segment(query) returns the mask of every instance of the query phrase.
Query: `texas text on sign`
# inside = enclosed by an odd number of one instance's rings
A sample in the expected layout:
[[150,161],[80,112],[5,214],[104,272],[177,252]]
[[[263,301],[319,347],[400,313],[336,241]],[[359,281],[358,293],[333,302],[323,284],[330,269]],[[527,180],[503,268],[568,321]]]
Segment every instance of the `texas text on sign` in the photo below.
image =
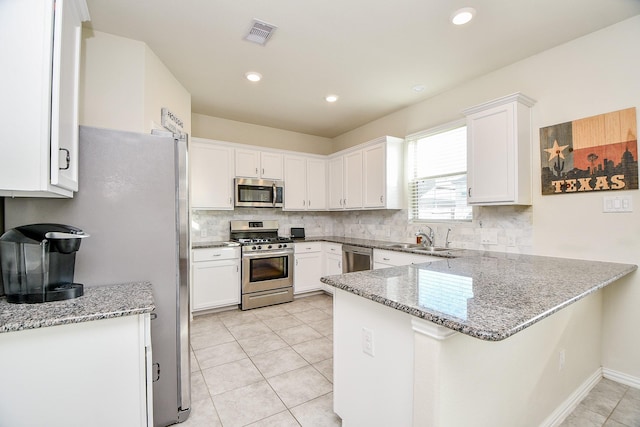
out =
[[636,118],[636,108],[627,109],[555,125],[540,129],[542,195],[554,194],[617,190],[638,189],[638,160]]

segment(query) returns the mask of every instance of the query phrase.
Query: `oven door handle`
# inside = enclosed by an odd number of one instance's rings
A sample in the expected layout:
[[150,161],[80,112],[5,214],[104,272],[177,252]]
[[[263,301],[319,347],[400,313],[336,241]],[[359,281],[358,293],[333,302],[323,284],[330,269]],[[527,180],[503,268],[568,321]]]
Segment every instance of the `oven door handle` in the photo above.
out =
[[293,255],[293,251],[291,250],[284,250],[280,251],[272,251],[254,252],[241,254],[243,258],[260,258],[273,257]]

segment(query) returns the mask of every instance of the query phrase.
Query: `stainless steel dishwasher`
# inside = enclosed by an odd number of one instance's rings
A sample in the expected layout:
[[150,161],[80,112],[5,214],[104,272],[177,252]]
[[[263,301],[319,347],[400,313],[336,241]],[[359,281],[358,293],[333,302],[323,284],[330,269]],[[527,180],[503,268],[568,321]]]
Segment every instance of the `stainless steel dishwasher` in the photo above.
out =
[[342,247],[343,273],[347,273],[359,271],[370,270],[372,269],[372,255],[374,249],[354,246],[344,245]]

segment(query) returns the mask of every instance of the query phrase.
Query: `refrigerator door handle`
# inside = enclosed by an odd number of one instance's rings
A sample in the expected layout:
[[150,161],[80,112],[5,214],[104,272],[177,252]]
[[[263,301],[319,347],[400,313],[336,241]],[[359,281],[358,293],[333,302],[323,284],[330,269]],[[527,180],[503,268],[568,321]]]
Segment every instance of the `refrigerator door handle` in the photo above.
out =
[[160,378],[160,364],[158,363],[154,363],[152,366],[153,370],[152,375],[152,380],[153,382],[157,382]]

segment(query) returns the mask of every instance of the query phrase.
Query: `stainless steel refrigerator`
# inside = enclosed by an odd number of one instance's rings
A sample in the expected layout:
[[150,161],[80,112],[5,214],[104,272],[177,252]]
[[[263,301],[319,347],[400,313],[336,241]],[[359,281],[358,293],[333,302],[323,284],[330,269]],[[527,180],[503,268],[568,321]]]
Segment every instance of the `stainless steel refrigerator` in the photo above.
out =
[[163,426],[183,421],[189,416],[190,408],[189,297],[189,231],[190,227],[188,201],[187,141],[174,138],[168,131],[162,135],[150,135],[85,127],[80,127],[79,190],[72,199],[5,198],[5,224],[7,229],[20,225],[41,222],[54,222],[76,226],[92,236],[83,243],[76,259],[75,281],[87,287],[135,281],[148,281],[152,282],[157,316],[151,321],[153,370],[159,378],[153,383],[154,426]]

